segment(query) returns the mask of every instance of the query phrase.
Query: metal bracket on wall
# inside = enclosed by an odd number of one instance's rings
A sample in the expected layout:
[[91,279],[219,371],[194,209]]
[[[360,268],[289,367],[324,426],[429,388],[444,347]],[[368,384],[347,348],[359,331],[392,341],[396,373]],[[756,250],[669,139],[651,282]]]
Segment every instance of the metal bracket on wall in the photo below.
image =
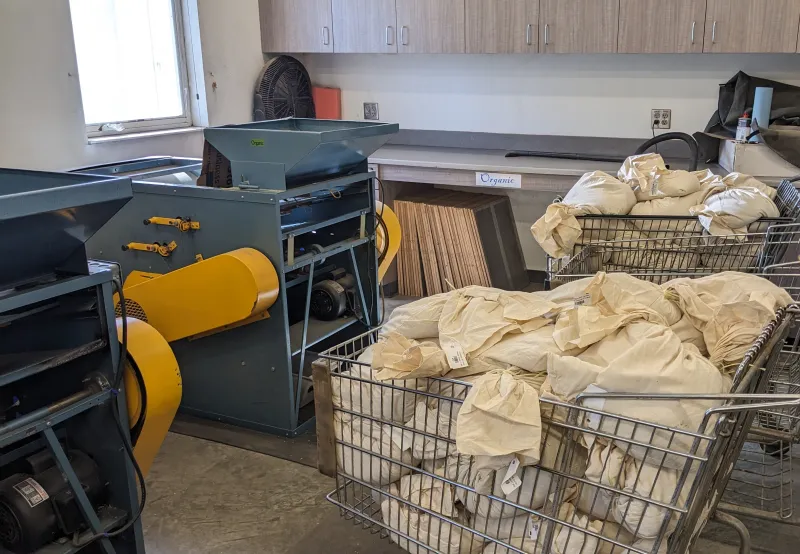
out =
[[194,231],[200,229],[200,223],[196,221],[192,221],[191,218],[185,218],[181,217],[173,218],[168,218],[155,216],[143,221],[144,225],[160,225],[173,227],[182,232]]
[[177,244],[174,240],[169,243],[151,243],[153,244],[132,242],[122,246],[122,251],[127,251],[131,250],[138,251],[156,253],[164,257],[169,257],[177,247]]

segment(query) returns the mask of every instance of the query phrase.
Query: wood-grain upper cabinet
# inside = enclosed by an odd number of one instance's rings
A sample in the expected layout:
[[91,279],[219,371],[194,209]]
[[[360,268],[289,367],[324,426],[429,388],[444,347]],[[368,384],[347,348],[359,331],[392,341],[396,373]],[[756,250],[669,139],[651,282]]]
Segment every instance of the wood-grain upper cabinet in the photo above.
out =
[[706,13],[706,0],[621,0],[620,4],[618,52],[623,53],[698,53],[703,51]]
[[334,43],[334,53],[397,53],[396,0],[332,0]]
[[308,53],[326,53],[334,51],[333,29],[331,5],[331,0],[259,0],[262,43],[262,51],[267,52]]
[[547,53],[612,53],[617,51],[620,0],[541,0],[540,37],[540,51]]
[[466,53],[538,53],[539,0],[466,0]]
[[798,31],[800,27],[800,0],[708,0],[708,7],[705,31],[704,51],[716,53],[726,52],[741,53],[750,53],[769,52],[782,53],[797,52],[798,42]]
[[397,25],[399,30],[398,53],[465,53],[465,0],[396,0],[397,12]]

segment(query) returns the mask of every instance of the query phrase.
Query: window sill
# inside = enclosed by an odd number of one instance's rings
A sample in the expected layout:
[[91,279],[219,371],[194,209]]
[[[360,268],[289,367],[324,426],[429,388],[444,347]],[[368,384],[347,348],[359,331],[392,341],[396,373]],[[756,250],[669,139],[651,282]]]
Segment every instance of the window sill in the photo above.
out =
[[88,137],[88,144],[92,145],[112,143],[116,142],[151,138],[164,136],[179,135],[203,131],[204,127],[198,127],[185,127],[172,129],[149,131],[133,133],[92,137]]

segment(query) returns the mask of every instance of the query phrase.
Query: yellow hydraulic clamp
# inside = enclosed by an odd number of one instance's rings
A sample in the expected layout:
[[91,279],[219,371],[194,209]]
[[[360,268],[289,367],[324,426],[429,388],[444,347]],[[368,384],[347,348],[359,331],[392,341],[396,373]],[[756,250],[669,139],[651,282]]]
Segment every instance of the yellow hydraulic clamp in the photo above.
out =
[[179,217],[175,218],[155,217],[151,217],[151,218],[144,220],[144,225],[159,225],[168,226],[176,228],[181,232],[186,232],[198,230],[200,229],[200,223],[196,221],[192,221],[191,218],[187,218]]
[[122,251],[127,251],[131,250],[138,251],[156,253],[164,257],[169,257],[177,247],[177,244],[174,240],[169,243],[144,243],[132,242],[122,246]]

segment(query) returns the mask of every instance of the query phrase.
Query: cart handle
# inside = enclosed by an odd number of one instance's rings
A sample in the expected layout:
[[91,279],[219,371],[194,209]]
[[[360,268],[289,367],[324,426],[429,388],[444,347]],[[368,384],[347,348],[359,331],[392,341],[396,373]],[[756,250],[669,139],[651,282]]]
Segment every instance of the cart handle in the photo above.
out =
[[648,140],[638,148],[634,155],[644,154],[650,148],[660,143],[672,140],[679,140],[685,142],[690,149],[691,155],[689,166],[689,171],[696,171],[699,164],[699,146],[695,138],[685,133],[676,132],[662,134]]

